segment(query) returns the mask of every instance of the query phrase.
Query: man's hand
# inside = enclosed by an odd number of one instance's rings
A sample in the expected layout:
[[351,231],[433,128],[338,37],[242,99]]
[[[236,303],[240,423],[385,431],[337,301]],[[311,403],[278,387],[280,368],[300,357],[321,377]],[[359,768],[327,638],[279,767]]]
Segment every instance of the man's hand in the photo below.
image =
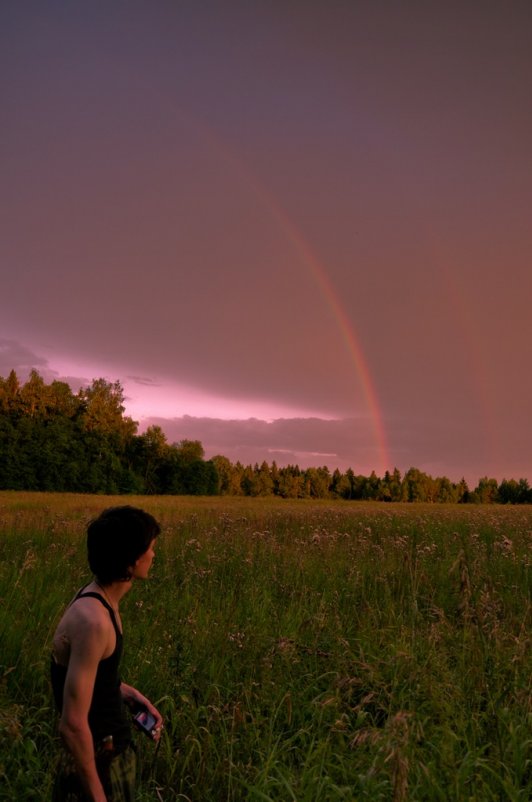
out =
[[147,697],[146,697],[133,687],[122,682],[120,688],[124,701],[130,708],[134,709],[138,707],[146,709],[155,719],[155,724],[152,730],[152,739],[157,742],[160,738],[163,727],[163,717]]

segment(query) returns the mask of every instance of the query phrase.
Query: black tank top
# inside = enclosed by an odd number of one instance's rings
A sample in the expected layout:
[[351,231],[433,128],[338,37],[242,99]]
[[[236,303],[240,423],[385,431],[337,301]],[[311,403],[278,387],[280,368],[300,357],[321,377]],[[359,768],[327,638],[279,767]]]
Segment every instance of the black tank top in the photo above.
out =
[[[112,735],[115,746],[121,748],[131,741],[131,727],[120,690],[119,665],[123,648],[123,637],[118,626],[113,609],[100,594],[93,592],[85,592],[83,587],[78,593],[72,603],[73,604],[80,598],[90,597],[98,599],[108,611],[115,631],[116,643],[113,653],[99,662],[95,680],[93,695],[88,717],[88,721],[95,745],[108,735]],[[64,687],[67,671],[67,667],[57,663],[52,655],[51,666],[51,680],[56,706],[62,713]]]

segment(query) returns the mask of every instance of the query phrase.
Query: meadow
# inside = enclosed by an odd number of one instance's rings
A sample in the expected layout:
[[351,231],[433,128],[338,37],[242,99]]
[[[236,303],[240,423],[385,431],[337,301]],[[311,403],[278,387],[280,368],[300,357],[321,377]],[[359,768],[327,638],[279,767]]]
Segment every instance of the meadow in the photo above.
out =
[[163,525],[151,580],[137,584],[124,600],[125,652],[122,675],[157,703],[167,722],[159,747],[137,735],[140,770],[139,802],[269,800],[296,801],[360,800],[523,801],[532,796],[532,717],[530,687],[530,571],[532,507],[381,504],[237,498],[116,497],[0,492],[0,800],[48,800],[58,742],[48,677],[50,639],[59,615],[78,587],[90,579],[85,562],[85,529],[87,521],[110,503],[134,503],[152,512]]

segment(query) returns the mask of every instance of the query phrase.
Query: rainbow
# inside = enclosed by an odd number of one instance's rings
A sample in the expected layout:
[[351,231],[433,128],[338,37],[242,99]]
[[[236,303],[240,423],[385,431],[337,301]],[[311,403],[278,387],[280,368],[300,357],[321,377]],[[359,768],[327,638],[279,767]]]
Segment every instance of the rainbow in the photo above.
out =
[[[460,283],[458,270],[450,266],[459,264],[459,254],[449,254],[447,264],[438,272],[443,290],[454,315],[454,320],[461,329],[464,345],[464,350],[468,357],[469,372],[472,388],[475,394],[484,432],[487,464],[496,464],[501,460],[499,443],[497,435],[498,428],[489,375],[488,359],[481,335],[482,328],[475,316],[475,302],[466,296],[464,288]],[[447,251],[440,241],[438,253],[443,254]]]
[[[382,475],[391,465],[391,461],[383,418],[374,383],[357,334],[323,264],[318,260],[299,231],[290,219],[280,208],[278,203],[260,186],[260,195],[267,203],[269,209],[279,223],[300,257],[303,264],[311,274],[328,306],[339,329],[362,388],[366,405],[370,416],[378,457],[377,474]],[[256,192],[255,181],[252,183]]]
[[381,475],[392,466],[384,422],[374,383],[357,334],[354,326],[350,320],[325,268],[317,258],[299,230],[277,201],[244,163],[211,128],[189,111],[174,107],[174,111],[217,153],[240,175],[267,209],[293,247],[301,262],[311,275],[327,305],[337,325],[361,386],[365,402],[370,419],[378,457],[375,471]]

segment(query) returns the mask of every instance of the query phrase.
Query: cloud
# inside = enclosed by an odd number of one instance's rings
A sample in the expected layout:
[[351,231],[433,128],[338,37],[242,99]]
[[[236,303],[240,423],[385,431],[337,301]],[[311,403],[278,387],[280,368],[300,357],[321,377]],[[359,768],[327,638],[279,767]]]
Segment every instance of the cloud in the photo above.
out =
[[160,382],[155,381],[155,380],[148,377],[128,375],[127,378],[134,383],[143,386],[158,387],[162,386]]
[[55,372],[49,369],[47,360],[43,357],[38,355],[28,347],[12,339],[0,338],[0,375],[5,377],[14,369],[20,378],[25,378],[32,369],[36,369],[40,372],[44,373],[55,374]]
[[[357,473],[368,475],[374,469],[379,473],[380,456],[374,440],[374,428],[369,417],[330,419],[318,417],[279,417],[273,420],[250,417],[246,419],[222,419],[215,417],[186,415],[169,417],[153,416],[141,417],[141,433],[150,425],[160,425],[170,443],[188,439],[202,441],[207,459],[220,453],[236,463],[251,464],[274,461],[279,465],[296,464],[303,468],[327,465],[330,470],[351,468]],[[434,476],[442,474],[457,482],[462,476],[474,487],[480,477],[486,475],[501,479],[529,476],[530,430],[505,438],[502,446],[489,440],[483,429],[473,426],[467,416],[456,415],[452,421],[426,412],[413,415],[396,414],[383,420],[394,464],[403,473],[413,466]],[[72,375],[66,365],[57,364],[52,368],[47,357],[16,339],[0,337],[0,375],[6,377],[13,368],[21,381],[25,381],[32,368],[36,369],[46,382],[57,380],[66,381],[75,392],[82,386],[88,386],[93,379]],[[159,381],[142,375],[127,374],[129,381],[140,388],[159,388]]]
[[0,376],[6,377],[13,369],[22,383],[27,379],[32,369],[36,370],[45,382],[60,381],[67,382],[75,393],[83,386],[91,384],[91,379],[73,375],[67,375],[51,367],[48,359],[17,340],[5,338],[0,338]]
[[253,418],[245,420],[225,420],[203,417],[182,416],[178,418],[151,417],[142,420],[142,430],[152,425],[161,426],[170,443],[185,439],[200,440],[204,447],[207,459],[220,453],[234,462],[239,461],[245,464],[277,461],[278,465],[297,464],[302,468],[327,464],[332,469],[338,467],[344,470],[350,467],[360,472],[371,471],[378,463],[378,451],[375,447],[371,427],[366,419],[329,420],[317,418],[282,418],[270,422]]
[[[278,466],[297,464],[301,468],[326,466],[332,471],[337,468],[344,471],[350,468],[357,474],[369,475],[373,469],[379,474],[379,451],[374,441],[373,428],[367,418],[330,420],[318,418],[280,418],[270,422],[254,418],[243,420],[226,420],[186,416],[169,418],[151,417],[142,420],[140,432],[152,425],[161,426],[170,443],[188,439],[201,441],[208,459],[220,453],[234,463],[238,461],[245,465],[276,462]],[[420,416],[414,421],[407,417],[389,420],[390,447],[395,463],[388,468],[397,467],[403,474],[413,466],[433,476],[446,476],[455,482],[464,477],[473,488],[481,476],[487,474],[500,480],[504,478],[500,471],[501,455],[492,456],[482,434],[470,427],[467,420],[456,420],[451,429],[446,422],[430,416]],[[505,476],[527,476],[527,464],[503,455],[506,466]]]

